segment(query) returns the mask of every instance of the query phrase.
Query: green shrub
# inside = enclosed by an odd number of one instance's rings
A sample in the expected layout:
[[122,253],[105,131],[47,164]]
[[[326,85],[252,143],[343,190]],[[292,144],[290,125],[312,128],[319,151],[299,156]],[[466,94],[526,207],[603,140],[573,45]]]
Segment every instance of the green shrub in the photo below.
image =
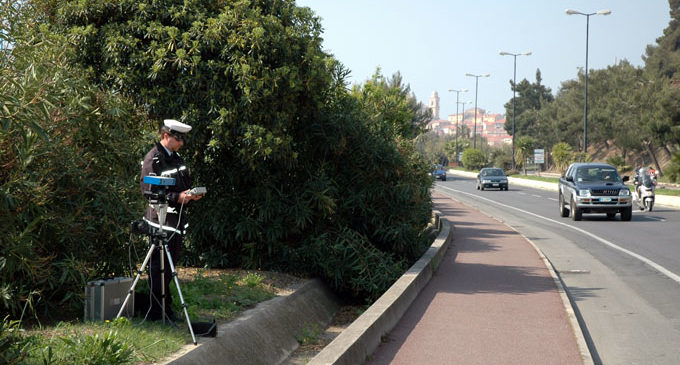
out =
[[[150,117],[157,120],[172,116],[193,126],[190,142],[183,149],[196,182],[208,186],[209,196],[194,205],[188,216],[190,223],[186,264],[272,269],[317,274],[349,295],[374,298],[428,247],[422,231],[432,215],[427,164],[416,156],[410,139],[419,131],[424,115],[407,87],[396,77],[386,83],[377,79],[365,93],[349,94],[345,78],[348,72],[340,63],[322,50],[321,23],[308,8],[296,6],[294,1],[187,1],[180,12],[174,2],[66,1],[58,2],[40,1],[43,18],[50,21],[49,31],[66,36],[76,47],[69,60],[89,71],[88,80],[99,88],[118,91],[143,106]],[[113,195],[122,202],[139,200],[137,195]],[[329,255],[317,256],[319,241],[332,246],[321,249]],[[108,237],[94,242],[114,242]],[[119,190],[127,189],[121,180]]]
[[26,357],[26,353],[24,349],[25,343],[23,336],[18,333],[19,329],[19,321],[12,320],[11,321],[7,315],[0,323],[0,364],[19,364]]
[[512,152],[511,148],[507,148],[495,148],[491,150],[490,158],[492,166],[498,167],[506,170],[512,168]]
[[0,256],[3,299],[0,303],[0,313],[10,313],[16,318],[25,310],[50,312],[46,307],[65,306],[77,312],[82,302],[80,294],[87,279],[123,273],[126,251],[128,221],[141,214],[138,186],[135,181],[140,153],[139,145],[144,118],[136,114],[130,102],[114,92],[92,87],[83,76],[88,73],[68,62],[73,50],[64,38],[34,24],[29,24],[25,29],[33,30],[32,34],[10,32],[14,46],[11,58],[0,71],[0,162],[0,232]]
[[569,165],[573,160],[573,154],[571,145],[570,145],[565,142],[559,142],[553,146],[552,151],[552,158],[555,164],[555,166],[558,172],[562,173],[566,170]]
[[471,148],[467,148],[463,153],[462,160],[463,165],[466,169],[471,170],[478,170],[486,166],[488,162],[487,161],[486,157],[482,151],[475,149]]

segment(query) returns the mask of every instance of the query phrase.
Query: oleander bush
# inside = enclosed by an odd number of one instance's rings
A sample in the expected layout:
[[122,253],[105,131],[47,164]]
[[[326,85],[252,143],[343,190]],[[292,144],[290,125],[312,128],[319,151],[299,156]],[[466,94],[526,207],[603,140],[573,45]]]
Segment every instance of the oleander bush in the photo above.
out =
[[69,62],[74,50],[63,37],[52,33],[22,12],[31,10],[17,5],[12,13],[2,12],[4,30],[0,32],[13,47],[0,55],[0,112],[0,249],[0,312],[18,318],[41,311],[48,314],[58,307],[79,311],[83,284],[90,279],[123,272],[126,254],[125,243],[128,239],[125,228],[141,207],[137,198],[138,188],[135,183],[145,116],[136,114],[131,102],[114,91],[92,86],[86,77],[87,71]]
[[3,4],[1,37],[13,46],[0,55],[4,67],[0,72],[0,214],[0,266],[2,270],[0,309],[18,318],[30,313],[51,313],[58,305],[80,313],[82,285],[89,279],[126,274],[130,249],[127,225],[145,209],[138,187],[139,160],[151,145],[159,122],[166,118],[180,119],[194,127],[182,152],[198,184],[208,186],[208,195],[189,211],[190,231],[183,263],[202,266],[274,269],[322,277],[340,292],[365,301],[376,298],[426,249],[431,206],[427,165],[414,152],[412,140],[426,120],[420,106],[398,76],[386,83],[378,73],[368,87],[350,92],[345,79],[349,71],[322,49],[321,22],[308,8],[297,7],[292,0],[75,1],[17,0]]

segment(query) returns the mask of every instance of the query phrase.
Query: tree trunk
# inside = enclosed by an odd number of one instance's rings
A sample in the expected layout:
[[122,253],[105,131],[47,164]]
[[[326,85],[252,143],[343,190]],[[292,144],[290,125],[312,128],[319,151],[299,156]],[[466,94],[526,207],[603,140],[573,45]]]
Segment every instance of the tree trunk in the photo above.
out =
[[663,173],[656,156],[652,148],[651,147],[651,143],[647,142],[644,145],[649,155],[652,159],[656,167],[659,176],[663,176]]

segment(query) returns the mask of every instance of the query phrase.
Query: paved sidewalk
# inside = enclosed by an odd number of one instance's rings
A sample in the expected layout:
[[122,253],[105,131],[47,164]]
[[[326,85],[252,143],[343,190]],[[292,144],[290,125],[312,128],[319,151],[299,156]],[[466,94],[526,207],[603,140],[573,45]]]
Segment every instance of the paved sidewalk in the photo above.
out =
[[580,329],[571,321],[557,285],[545,263],[532,244],[514,230],[480,212],[436,193],[432,196],[436,208],[454,227],[454,242],[458,253],[456,258],[451,249],[443,258],[438,270],[391,332],[383,338],[383,342],[366,364],[585,364],[592,363],[580,338]]

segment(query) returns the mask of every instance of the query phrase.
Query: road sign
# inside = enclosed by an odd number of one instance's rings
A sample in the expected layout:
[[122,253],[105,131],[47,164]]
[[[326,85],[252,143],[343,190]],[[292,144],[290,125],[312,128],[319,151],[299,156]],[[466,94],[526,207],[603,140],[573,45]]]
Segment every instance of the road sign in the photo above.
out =
[[534,163],[539,164],[544,164],[545,162],[545,153],[544,149],[534,149]]

